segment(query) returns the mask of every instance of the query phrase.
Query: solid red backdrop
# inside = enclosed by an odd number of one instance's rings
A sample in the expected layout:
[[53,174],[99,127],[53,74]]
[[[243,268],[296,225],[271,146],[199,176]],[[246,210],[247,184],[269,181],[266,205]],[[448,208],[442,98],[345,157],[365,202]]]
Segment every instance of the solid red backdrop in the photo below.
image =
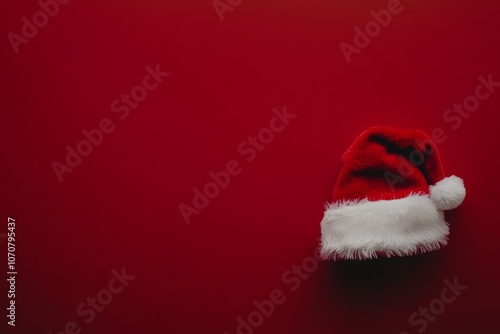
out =
[[[399,4],[385,0],[355,2],[234,0],[206,1],[73,1],[55,6],[52,0],[5,2],[0,13],[2,83],[1,88],[2,183],[0,232],[7,233],[7,217],[16,218],[16,327],[7,326],[7,240],[0,234],[0,320],[8,333],[221,333],[273,333],[418,333],[455,333],[492,332],[498,328],[498,243],[500,228],[496,217],[499,125],[500,91],[494,91],[485,99],[461,114],[446,111],[475,93],[481,75],[500,82],[498,1],[403,1]],[[451,225],[450,243],[444,250],[415,257],[361,262],[316,262],[314,256],[323,209],[340,170],[340,156],[360,132],[373,125],[417,128],[431,134],[435,129],[447,138],[439,146],[446,175],[455,174],[464,178],[468,193],[464,203],[446,217]],[[202,192],[215,173],[230,168],[230,180],[218,179],[224,188],[209,186],[210,202],[198,198],[198,209],[193,208],[194,187]],[[455,281],[467,287],[454,300],[447,287]],[[79,150],[88,156],[70,158],[66,163],[67,150]],[[39,14],[41,4],[52,3],[47,15]],[[273,120],[286,107],[290,119]],[[179,206],[192,212],[186,225]],[[116,280],[123,268],[130,279]],[[431,314],[420,316],[421,309],[431,306]],[[95,144],[85,144],[85,129]],[[391,20],[382,11],[392,9]],[[377,16],[381,23],[369,23]],[[368,35],[362,36],[368,22]]]

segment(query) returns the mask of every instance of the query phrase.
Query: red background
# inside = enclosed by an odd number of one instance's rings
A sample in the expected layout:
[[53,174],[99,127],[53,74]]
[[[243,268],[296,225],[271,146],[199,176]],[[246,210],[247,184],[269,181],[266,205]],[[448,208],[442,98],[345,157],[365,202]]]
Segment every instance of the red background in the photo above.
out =
[[[2,160],[1,232],[7,232],[7,216],[17,220],[17,326],[6,329],[10,333],[57,333],[71,320],[76,321],[86,333],[236,333],[237,319],[255,310],[252,301],[268,299],[271,290],[282,289],[287,299],[254,333],[417,333],[407,317],[440,296],[445,278],[469,287],[429,325],[425,333],[466,333],[498,330],[498,241],[500,232],[495,205],[498,199],[498,156],[500,91],[494,92],[456,131],[442,119],[445,110],[474,92],[479,74],[500,81],[498,1],[402,1],[403,10],[348,65],[338,45],[343,41],[353,44],[354,26],[363,27],[371,18],[370,11],[387,8],[387,1],[379,0],[353,4],[347,1],[302,0],[286,1],[245,0],[220,22],[211,1],[71,1],[16,54],[6,36],[10,32],[20,33],[23,15],[30,18],[40,8],[35,0],[5,2],[0,13],[2,86],[0,91]],[[449,138],[439,146],[446,173],[463,177],[468,191],[464,204],[446,216],[451,225],[451,241],[444,250],[411,258],[339,263],[323,262],[293,293],[281,275],[314,253],[324,207],[340,169],[340,156],[360,132],[373,125],[387,125],[420,129],[428,132],[441,127]],[[200,188],[210,180],[208,172],[222,170],[232,158],[241,162],[242,172],[186,226],[177,205],[192,201],[194,187]],[[76,148],[84,129],[94,129],[105,116],[112,119],[117,128],[59,184],[50,163],[64,162],[66,144]],[[111,102],[142,82],[146,66],[158,65],[171,75],[121,122],[110,109]],[[112,269],[124,268],[136,278],[88,325],[75,312],[76,306],[108,285]],[[249,164],[237,152],[238,144],[268,125],[274,108],[285,107],[297,117]],[[2,278],[0,319],[4,327],[7,286]],[[0,254],[3,278],[6,256]],[[6,255],[5,239],[0,250]]]

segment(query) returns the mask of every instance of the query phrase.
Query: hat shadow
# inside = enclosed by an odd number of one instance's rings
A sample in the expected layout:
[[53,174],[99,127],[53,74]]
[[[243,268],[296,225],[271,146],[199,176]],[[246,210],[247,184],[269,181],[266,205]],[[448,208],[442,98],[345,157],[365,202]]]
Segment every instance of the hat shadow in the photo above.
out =
[[414,256],[404,257],[383,258],[367,260],[328,261],[324,262],[326,266],[327,282],[331,298],[337,302],[355,307],[376,310],[387,307],[399,307],[410,304],[418,299],[419,295],[439,279],[442,268],[442,252],[432,252]]

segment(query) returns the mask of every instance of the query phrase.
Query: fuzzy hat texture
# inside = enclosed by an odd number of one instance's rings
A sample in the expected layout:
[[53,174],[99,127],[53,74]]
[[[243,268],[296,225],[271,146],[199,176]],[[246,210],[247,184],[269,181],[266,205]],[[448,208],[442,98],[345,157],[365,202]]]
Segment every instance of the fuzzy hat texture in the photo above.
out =
[[333,190],[332,201],[327,205],[321,225],[321,256],[326,259],[365,259],[396,256],[407,256],[436,250],[447,244],[449,229],[442,211],[456,208],[463,202],[466,193],[463,180],[456,176],[445,177],[436,145],[428,135],[419,130],[399,129],[388,127],[373,127],[360,134],[342,157],[343,166]]

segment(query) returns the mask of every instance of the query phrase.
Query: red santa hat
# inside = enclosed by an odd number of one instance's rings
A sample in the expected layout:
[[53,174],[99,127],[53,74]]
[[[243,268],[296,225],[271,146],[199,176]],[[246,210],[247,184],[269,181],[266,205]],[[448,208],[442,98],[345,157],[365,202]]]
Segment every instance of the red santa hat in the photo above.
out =
[[447,244],[449,229],[442,211],[457,208],[463,201],[466,193],[462,179],[456,176],[445,177],[436,145],[423,131],[385,127],[372,127],[361,134],[344,154],[342,158],[343,164],[339,177],[333,189],[332,202],[327,205],[321,225],[321,256],[326,259],[364,259],[395,256],[406,256],[436,250]]

